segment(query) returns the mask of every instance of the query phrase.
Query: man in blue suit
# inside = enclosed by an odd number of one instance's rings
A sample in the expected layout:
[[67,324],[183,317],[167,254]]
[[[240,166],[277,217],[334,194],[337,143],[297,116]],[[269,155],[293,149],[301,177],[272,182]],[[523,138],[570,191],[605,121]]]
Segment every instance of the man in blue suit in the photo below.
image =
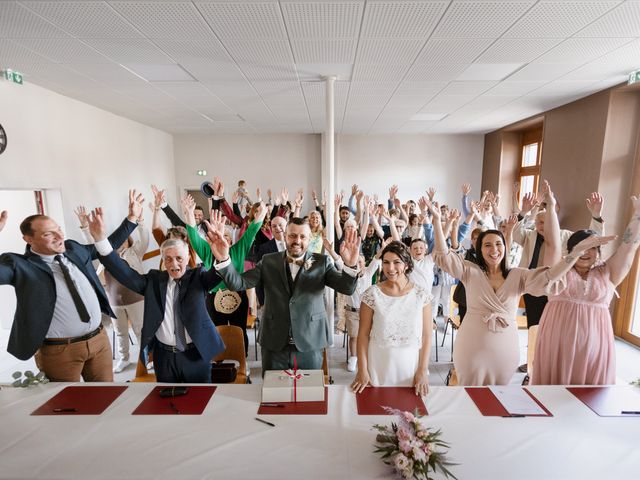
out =
[[[46,215],[31,215],[21,222],[20,228],[27,247],[25,254],[7,253],[0,255],[0,284],[14,285],[17,301],[17,306],[7,348],[8,352],[24,361],[35,355],[36,366],[52,381],[78,382],[81,376],[86,381],[113,381],[111,349],[108,337],[102,328],[101,321],[102,313],[114,317],[105,292],[92,265],[98,254],[93,245],[83,245],[71,240],[65,240],[64,234],[56,222]],[[119,247],[136,227],[145,199],[134,191],[129,191],[129,216],[108,239],[115,248]],[[0,231],[6,223],[7,215],[4,211],[0,217]]]
[[112,276],[125,286],[145,298],[143,326],[141,336],[141,357],[145,362],[148,351],[153,350],[155,371],[158,382],[173,383],[211,383],[211,360],[226,348],[207,312],[205,304],[205,294],[222,280],[214,269],[207,271],[202,268],[188,269],[189,252],[187,244],[180,239],[169,239],[161,244],[161,253],[166,271],[153,270],[143,275],[130,268],[117,254],[106,239],[101,209],[95,209],[89,221],[89,228],[101,256],[100,260]]

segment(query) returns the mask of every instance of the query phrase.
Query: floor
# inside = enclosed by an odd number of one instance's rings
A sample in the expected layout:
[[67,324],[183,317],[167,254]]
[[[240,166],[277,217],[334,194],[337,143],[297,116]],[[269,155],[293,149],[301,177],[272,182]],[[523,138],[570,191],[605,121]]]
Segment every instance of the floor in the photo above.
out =
[[[430,384],[434,386],[444,385],[447,374],[452,366],[451,360],[451,335],[449,329],[442,347],[440,346],[443,336],[444,320],[442,316],[437,319],[438,327],[438,362],[435,361],[436,351],[435,346],[432,342],[432,347],[430,367]],[[616,339],[617,367],[617,384],[626,384],[640,378],[640,349],[623,341]],[[0,383],[12,383],[12,375],[15,371],[36,370],[34,359],[22,362],[6,352],[6,347],[10,330],[0,329]],[[328,351],[330,375],[334,383],[342,385],[349,384],[352,380],[355,374],[346,371],[346,352],[343,346],[343,334],[335,334],[334,339],[334,345]],[[261,383],[261,368],[260,361],[256,359],[255,339],[253,330],[249,330],[248,334],[250,343],[248,361],[253,383]],[[133,379],[136,364],[132,364],[120,374],[115,374],[115,381],[124,382]],[[520,339],[521,363],[526,363],[527,330],[519,330]],[[525,374],[515,372],[511,384],[520,384]],[[130,352],[131,358],[137,358],[138,352],[138,345],[132,345]],[[107,325],[108,334],[112,339],[112,331],[111,326]],[[261,352],[258,345],[258,359]],[[133,332],[130,337],[134,338]]]

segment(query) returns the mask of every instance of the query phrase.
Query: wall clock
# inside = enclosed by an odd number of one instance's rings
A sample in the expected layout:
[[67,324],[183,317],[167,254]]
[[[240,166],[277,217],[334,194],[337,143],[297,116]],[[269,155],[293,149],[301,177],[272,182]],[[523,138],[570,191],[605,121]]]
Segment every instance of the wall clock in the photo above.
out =
[[1,124],[0,125],[0,154],[1,154],[5,151],[7,144],[7,136],[5,131]]

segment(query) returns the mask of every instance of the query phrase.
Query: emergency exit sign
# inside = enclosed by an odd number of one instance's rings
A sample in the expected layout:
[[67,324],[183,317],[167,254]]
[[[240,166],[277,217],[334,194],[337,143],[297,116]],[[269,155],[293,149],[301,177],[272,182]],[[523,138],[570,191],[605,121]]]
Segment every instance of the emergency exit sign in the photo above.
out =
[[23,83],[23,77],[21,73],[13,70],[11,69],[6,69],[2,71],[2,76],[7,80],[17,84],[22,85]]
[[636,71],[630,73],[629,76],[628,84],[630,85],[635,83],[640,82],[640,70],[636,70]]

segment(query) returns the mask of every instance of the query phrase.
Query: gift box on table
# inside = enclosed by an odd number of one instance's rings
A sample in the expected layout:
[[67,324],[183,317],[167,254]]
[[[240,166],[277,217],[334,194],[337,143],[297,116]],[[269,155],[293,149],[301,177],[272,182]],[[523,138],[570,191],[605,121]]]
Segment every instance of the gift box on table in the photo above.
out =
[[324,374],[322,370],[272,370],[265,372],[263,380],[262,395],[262,402],[301,402],[324,401]]

